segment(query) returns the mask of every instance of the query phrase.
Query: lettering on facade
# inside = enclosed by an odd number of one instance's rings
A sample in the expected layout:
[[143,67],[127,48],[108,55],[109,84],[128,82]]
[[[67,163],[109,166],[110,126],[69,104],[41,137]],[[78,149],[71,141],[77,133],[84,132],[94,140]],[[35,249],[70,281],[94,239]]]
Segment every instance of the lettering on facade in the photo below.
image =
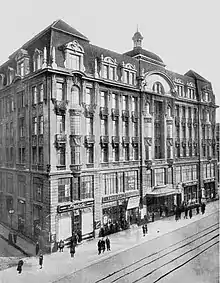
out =
[[66,212],[69,211],[76,210],[88,207],[88,206],[92,206],[94,205],[94,201],[89,201],[85,202],[81,202],[73,203],[65,205],[58,205],[57,208],[57,212],[60,213]]
[[135,196],[139,196],[139,192],[137,191],[131,191],[129,192],[123,193],[115,195],[107,196],[103,197],[102,199],[102,203],[109,202],[111,202],[123,199],[128,197]]

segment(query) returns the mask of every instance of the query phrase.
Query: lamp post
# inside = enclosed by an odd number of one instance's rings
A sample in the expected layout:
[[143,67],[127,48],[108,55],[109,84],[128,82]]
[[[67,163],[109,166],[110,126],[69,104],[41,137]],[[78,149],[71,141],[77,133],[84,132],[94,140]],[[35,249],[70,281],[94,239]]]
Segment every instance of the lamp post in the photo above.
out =
[[12,216],[14,213],[14,209],[10,209],[9,212],[11,220],[11,230],[12,228]]

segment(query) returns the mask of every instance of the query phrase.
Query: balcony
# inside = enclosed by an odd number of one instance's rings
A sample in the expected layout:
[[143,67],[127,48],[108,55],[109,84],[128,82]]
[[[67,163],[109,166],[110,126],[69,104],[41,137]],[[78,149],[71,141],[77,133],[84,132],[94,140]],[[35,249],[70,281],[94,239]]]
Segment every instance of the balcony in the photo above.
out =
[[188,118],[188,122],[187,123],[188,127],[191,127],[192,125],[192,118]]
[[182,126],[185,126],[186,124],[186,118],[184,117],[182,117],[181,122]]
[[179,126],[180,122],[180,118],[181,117],[177,116],[175,118],[175,125],[178,126]]
[[129,117],[129,111],[127,110],[122,110],[122,119],[123,121],[127,121]]
[[109,136],[103,135],[105,136],[100,136],[100,142],[103,146],[103,144],[108,144],[109,142]]
[[95,143],[95,135],[86,135],[84,139],[85,145],[87,146],[91,145]]
[[56,134],[55,137],[55,143],[57,148],[59,148],[65,145],[67,140],[67,138],[66,134],[62,134],[62,133],[60,134]]
[[81,146],[81,142],[82,136],[80,135],[70,135],[69,138],[70,146],[72,147],[77,146]]
[[66,111],[67,107],[67,100],[59,101],[55,99],[53,99],[54,106],[54,110],[57,116],[58,115],[64,115]]
[[95,109],[95,105],[91,104],[85,104],[84,107],[85,111],[84,114],[86,118],[92,118],[94,115]]
[[137,112],[136,111],[132,111],[132,117],[131,115],[132,119],[132,122],[135,122],[133,123],[137,122],[138,118]]
[[122,139],[122,143],[125,147],[125,144],[127,146],[128,145],[130,141],[130,137],[128,136],[123,136]]
[[100,115],[101,119],[107,119],[109,113],[108,112],[108,108],[106,107],[100,107]]
[[81,176],[80,175],[82,171],[82,164],[71,164],[70,167],[70,169],[75,177]]
[[137,136],[133,137],[132,138],[132,144],[133,146],[137,146],[137,145],[139,142],[139,137]]
[[112,108],[111,111],[112,116],[112,120],[117,120],[119,117],[119,109],[115,108]]
[[120,137],[118,136],[112,136],[112,143],[113,147],[117,146],[120,142]]

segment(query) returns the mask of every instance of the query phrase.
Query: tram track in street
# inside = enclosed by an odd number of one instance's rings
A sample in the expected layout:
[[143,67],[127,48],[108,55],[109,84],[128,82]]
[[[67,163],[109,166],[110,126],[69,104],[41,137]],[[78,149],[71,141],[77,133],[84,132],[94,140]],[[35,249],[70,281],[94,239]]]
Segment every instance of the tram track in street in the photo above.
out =
[[[218,228],[218,223],[216,223],[188,237],[173,244],[172,244],[165,248],[150,254],[122,268],[117,270],[98,280],[94,283],[106,282],[110,283],[119,282],[138,282],[143,279],[149,276],[153,273],[158,270],[158,268],[154,269],[145,274],[142,279],[142,277],[136,281],[126,281],[125,278],[154,263],[172,254],[181,249],[186,248],[191,245],[195,242],[204,238],[215,232]],[[214,237],[210,237],[208,240],[192,249],[175,258],[160,266],[158,267],[161,268],[170,263],[195,250],[204,245],[210,241],[215,239],[218,235],[217,233]],[[155,257],[153,256],[157,256],[155,258],[149,261],[150,258]],[[194,237],[197,237],[190,241],[188,241]],[[211,229],[211,231],[207,231]],[[181,245],[179,244],[184,243]],[[173,247],[178,246],[175,248]]]

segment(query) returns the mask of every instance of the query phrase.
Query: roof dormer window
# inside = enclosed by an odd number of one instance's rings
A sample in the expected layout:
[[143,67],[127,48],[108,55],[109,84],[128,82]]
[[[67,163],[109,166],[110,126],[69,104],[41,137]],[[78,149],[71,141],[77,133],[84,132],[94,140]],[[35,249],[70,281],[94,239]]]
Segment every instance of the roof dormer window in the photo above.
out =
[[101,77],[105,79],[114,80],[118,81],[117,72],[117,62],[111,58],[110,57],[106,57],[104,58],[102,54],[101,56]]
[[22,49],[21,48],[15,58],[17,62],[17,75],[19,75],[22,79],[25,75],[29,74],[29,59],[28,52],[26,50]]
[[74,70],[82,71],[83,72],[85,68],[84,69],[84,64],[83,60],[84,50],[82,46],[75,40],[63,46],[65,60],[64,62],[64,66],[69,69]]
[[36,48],[33,56],[33,70],[34,72],[42,68],[43,60],[43,52],[37,49]]
[[8,70],[7,75],[8,75],[7,82],[8,85],[11,84],[14,78],[15,74],[15,70],[13,68],[9,67],[8,66]]
[[126,64],[122,63],[122,81],[127,84],[134,85],[135,85],[136,70],[134,66],[129,63]]
[[184,92],[183,85],[176,85],[176,89],[177,89],[178,96],[183,97],[184,97]]

